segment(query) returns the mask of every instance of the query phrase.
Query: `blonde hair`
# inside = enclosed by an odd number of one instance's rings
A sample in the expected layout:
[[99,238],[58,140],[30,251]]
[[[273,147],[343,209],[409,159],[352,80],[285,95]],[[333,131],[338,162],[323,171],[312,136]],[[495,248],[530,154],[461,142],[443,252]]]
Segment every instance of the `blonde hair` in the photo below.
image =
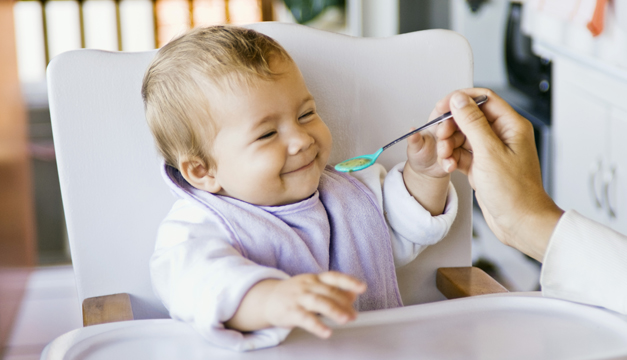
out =
[[157,147],[167,164],[177,168],[181,160],[197,158],[204,162],[205,167],[210,168],[216,165],[210,154],[210,144],[219,130],[211,116],[211,107],[215,106],[208,97],[210,90],[228,91],[242,85],[254,86],[256,79],[269,80],[281,75],[270,70],[270,61],[274,58],[292,61],[288,53],[273,39],[253,30],[231,26],[213,26],[194,29],[173,40],[160,49],[148,68],[143,78],[142,93],[147,121],[156,142]]

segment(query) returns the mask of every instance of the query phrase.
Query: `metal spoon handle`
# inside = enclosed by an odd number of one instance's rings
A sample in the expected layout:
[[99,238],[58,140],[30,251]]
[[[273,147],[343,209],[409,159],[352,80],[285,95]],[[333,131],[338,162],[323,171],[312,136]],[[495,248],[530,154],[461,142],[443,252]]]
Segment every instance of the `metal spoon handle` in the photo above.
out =
[[[453,113],[448,112],[418,128],[406,134],[386,145],[381,150],[385,150],[390,147],[397,143],[418,132],[451,118]],[[481,105],[487,101],[488,97],[486,95],[482,95],[472,99],[478,104],[476,105]]]

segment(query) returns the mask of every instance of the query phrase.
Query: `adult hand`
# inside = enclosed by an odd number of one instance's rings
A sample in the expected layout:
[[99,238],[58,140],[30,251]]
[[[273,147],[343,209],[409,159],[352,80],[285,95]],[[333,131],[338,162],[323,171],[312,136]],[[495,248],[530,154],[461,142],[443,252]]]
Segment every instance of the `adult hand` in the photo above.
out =
[[[543,189],[539,162],[535,146],[532,124],[521,116],[496,94],[486,89],[467,89],[453,93],[438,102],[434,111],[440,114],[450,110],[454,119],[441,124],[437,130],[437,137],[448,140],[441,142],[438,149],[439,154],[444,157],[443,166],[448,172],[457,169],[468,176],[471,185],[475,191],[478,203],[490,228],[503,243],[514,247],[541,262],[548,242],[559,219],[563,213]],[[481,95],[487,95],[489,99],[480,109],[472,99]]]

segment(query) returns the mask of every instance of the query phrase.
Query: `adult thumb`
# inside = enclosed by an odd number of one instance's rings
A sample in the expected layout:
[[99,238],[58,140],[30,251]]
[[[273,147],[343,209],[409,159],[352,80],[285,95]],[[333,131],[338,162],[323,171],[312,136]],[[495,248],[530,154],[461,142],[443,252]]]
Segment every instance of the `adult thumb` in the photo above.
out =
[[470,144],[474,152],[487,149],[502,143],[492,129],[485,115],[471,97],[461,91],[453,94],[450,100],[450,107],[453,118],[461,131],[465,135],[467,140]]

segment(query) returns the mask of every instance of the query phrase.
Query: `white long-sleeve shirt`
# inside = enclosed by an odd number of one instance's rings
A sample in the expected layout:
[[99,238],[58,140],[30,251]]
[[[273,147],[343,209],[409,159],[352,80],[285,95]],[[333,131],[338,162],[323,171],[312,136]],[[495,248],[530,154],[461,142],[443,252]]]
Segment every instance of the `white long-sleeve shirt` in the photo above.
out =
[[571,209],[562,215],[553,233],[546,250],[543,263],[541,278],[542,292],[544,296],[558,298],[592,305],[601,306],[627,315],[627,237],[607,227],[589,219]]
[[[242,333],[224,328],[223,323],[233,316],[246,292],[259,281],[270,278],[285,279],[289,276],[280,270],[257,265],[235,250],[221,224],[217,224],[203,209],[185,200],[178,200],[160,226],[155,251],[150,262],[153,287],[157,295],[168,309],[172,318],[190,323],[206,338],[216,345],[242,351],[271,346],[280,343],[289,333],[288,329],[272,328],[246,333]],[[398,268],[410,262],[425,248],[440,241],[449,231],[457,212],[457,197],[454,187],[450,185],[444,214],[432,217],[407,191],[402,176],[403,164],[399,164],[386,175],[385,169],[379,165],[352,174],[373,192],[379,205],[384,211],[390,233],[395,264]]]

